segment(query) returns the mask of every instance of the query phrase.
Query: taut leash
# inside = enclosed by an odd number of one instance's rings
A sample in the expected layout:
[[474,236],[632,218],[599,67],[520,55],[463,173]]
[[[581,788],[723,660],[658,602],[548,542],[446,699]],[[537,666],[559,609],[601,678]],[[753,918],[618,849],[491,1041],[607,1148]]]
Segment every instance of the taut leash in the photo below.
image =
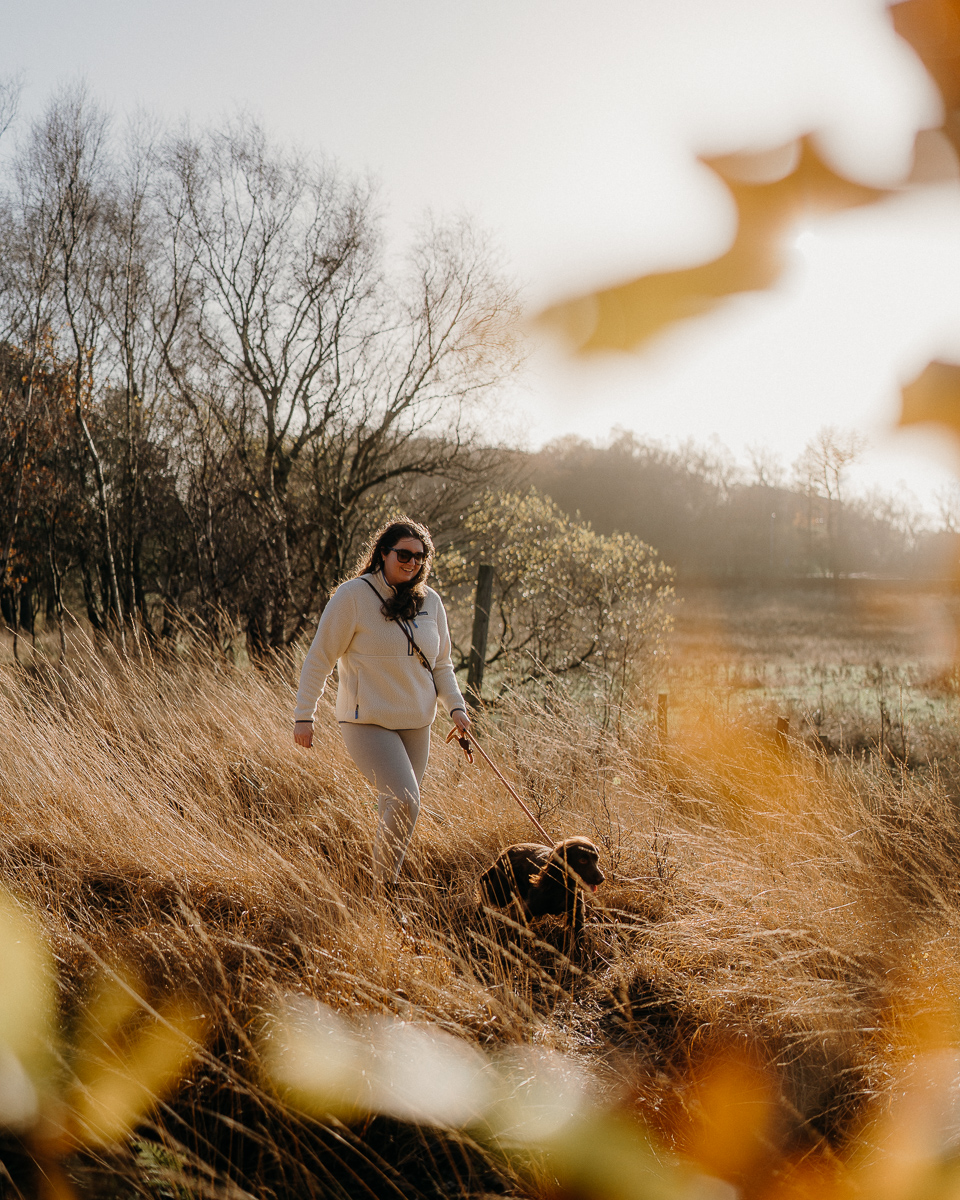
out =
[[472,730],[467,734],[461,734],[459,729],[455,726],[446,737],[447,744],[455,739],[462,748],[469,763],[474,762],[471,745],[471,741],[487,764],[533,824],[545,842],[552,847],[554,841],[503,775],[481,746]]

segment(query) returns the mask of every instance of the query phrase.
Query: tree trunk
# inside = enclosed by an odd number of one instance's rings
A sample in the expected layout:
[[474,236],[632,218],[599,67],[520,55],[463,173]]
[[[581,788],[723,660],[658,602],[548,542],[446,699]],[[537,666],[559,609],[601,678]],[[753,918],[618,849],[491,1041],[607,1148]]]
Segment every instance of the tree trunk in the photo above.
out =
[[66,649],[64,615],[64,609],[62,593],[62,577],[55,549],[55,539],[54,526],[52,522],[48,527],[48,559],[50,567],[56,618],[59,638],[60,654],[60,662],[64,663],[66,655]]
[[98,588],[92,576],[90,563],[84,554],[79,563],[85,604],[88,619],[92,627],[98,632],[106,632],[107,626],[107,621],[102,608],[99,592],[103,589]]
[[132,558],[130,572],[132,584],[132,611],[137,613],[141,624],[150,640],[154,640],[154,632],[151,625],[147,608],[146,593],[143,577],[142,552],[143,546],[143,535],[138,535],[133,542],[132,551]]
[[77,420],[87,449],[92,461],[96,480],[99,512],[104,542],[104,557],[107,570],[110,598],[117,622],[121,648],[125,652],[124,614],[118,584],[115,559],[113,551],[104,475],[101,460],[82,412],[78,393],[75,410]]
[[254,660],[266,658],[268,651],[266,608],[262,597],[256,597],[253,601],[247,619],[247,634],[248,650]]
[[0,562],[0,587],[5,579],[14,543],[22,502],[23,483],[27,456],[29,435],[29,425],[35,381],[37,346],[34,336],[30,360],[30,366],[24,405],[22,438],[17,467],[16,488],[12,515]]

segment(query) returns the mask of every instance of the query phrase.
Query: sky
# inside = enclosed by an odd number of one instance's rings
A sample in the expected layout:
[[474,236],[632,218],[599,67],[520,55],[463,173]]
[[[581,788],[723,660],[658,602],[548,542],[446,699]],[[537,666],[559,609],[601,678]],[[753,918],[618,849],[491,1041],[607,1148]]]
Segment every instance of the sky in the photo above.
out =
[[[909,47],[895,37],[883,0],[608,0],[588,6],[572,0],[304,0],[169,0],[163,6],[141,0],[33,0],[29,5],[6,0],[0,74],[22,74],[24,120],[41,110],[56,85],[84,78],[97,98],[120,117],[138,107],[201,124],[244,107],[276,134],[376,180],[392,243],[401,247],[425,214],[470,214],[489,234],[523,288],[528,310],[651,270],[691,265],[722,253],[733,234],[736,218],[728,192],[696,156],[769,149],[811,132],[825,158],[847,177],[897,187],[909,173],[915,133],[940,122],[938,95]],[[899,192],[877,207],[827,218],[793,233],[791,267],[773,292],[733,298],[715,315],[673,330],[642,353],[577,359],[549,340],[533,336],[530,364],[510,400],[508,432],[534,445],[564,432],[602,440],[615,425],[667,441],[720,439],[740,456],[749,445],[766,445],[789,464],[822,424],[859,428],[874,446],[857,475],[861,486],[906,484],[926,503],[954,477],[951,454],[927,435],[893,433],[899,384],[917,374],[932,356],[960,361],[960,179]]]

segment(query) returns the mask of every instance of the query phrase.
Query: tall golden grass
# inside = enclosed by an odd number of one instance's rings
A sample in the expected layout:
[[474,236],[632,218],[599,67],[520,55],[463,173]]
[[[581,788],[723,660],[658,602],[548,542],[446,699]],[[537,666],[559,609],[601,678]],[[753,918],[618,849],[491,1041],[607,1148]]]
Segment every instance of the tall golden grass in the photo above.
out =
[[[56,1085],[66,1137],[11,1127],[0,1154],[21,1194],[280,1196],[706,1195],[704,1177],[726,1180],[751,1197],[954,1194],[951,1101],[960,1072],[943,1066],[956,1041],[960,972],[957,797],[933,756],[916,768],[818,755],[797,741],[784,755],[767,729],[719,712],[664,745],[641,719],[622,725],[619,741],[562,694],[538,700],[508,695],[480,721],[484,744],[556,838],[585,833],[601,845],[608,882],[598,893],[580,951],[568,961],[562,929],[548,917],[529,930],[486,913],[475,901],[476,877],[505,843],[531,839],[532,830],[489,772],[436,739],[401,896],[406,925],[376,897],[369,870],[374,798],[345,755],[329,705],[321,705],[312,753],[291,743],[292,664],[253,670],[186,644],[177,656],[122,656],[77,642],[59,667],[38,655],[29,666],[5,664],[0,675],[0,880],[40,925],[54,964],[58,1000]],[[293,995],[346,1015],[385,1014],[435,1028],[491,1052],[524,1046],[561,1054],[581,1072],[597,1131],[516,1156],[472,1128],[440,1129],[369,1111],[348,1116],[293,1107],[265,1057],[265,1037]],[[934,1089],[939,1133],[904,1148],[890,1130],[911,1129],[905,1098]],[[105,1101],[104,1071],[119,1079],[132,1063],[154,1072],[143,1097]],[[144,1040],[145,1020],[170,1031],[170,1071]],[[691,1164],[670,1193],[661,1173],[673,1160]],[[645,1177],[637,1154],[660,1165]]]

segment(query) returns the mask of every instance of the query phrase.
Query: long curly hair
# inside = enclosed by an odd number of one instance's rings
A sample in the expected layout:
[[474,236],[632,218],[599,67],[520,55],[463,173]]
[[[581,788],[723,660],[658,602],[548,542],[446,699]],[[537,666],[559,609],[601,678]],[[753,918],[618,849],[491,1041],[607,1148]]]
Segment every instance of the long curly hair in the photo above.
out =
[[435,548],[428,529],[420,523],[405,517],[401,517],[384,525],[374,534],[361,552],[353,578],[384,571],[385,555],[401,540],[407,538],[418,538],[423,545],[426,555],[418,571],[409,582],[399,585],[381,605],[381,611],[387,620],[412,620],[422,608],[426,598],[426,582],[435,553]]

